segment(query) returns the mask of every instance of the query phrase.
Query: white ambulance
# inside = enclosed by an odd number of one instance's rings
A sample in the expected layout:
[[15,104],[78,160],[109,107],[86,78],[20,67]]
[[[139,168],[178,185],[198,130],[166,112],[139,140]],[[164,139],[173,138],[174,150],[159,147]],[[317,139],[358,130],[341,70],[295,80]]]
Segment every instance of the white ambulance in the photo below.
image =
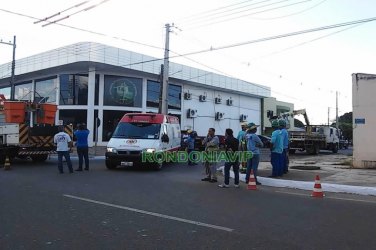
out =
[[108,144],[105,157],[106,167],[109,169],[113,169],[119,166],[133,166],[137,165],[146,166],[151,166],[156,169],[161,169],[162,165],[162,162],[146,162],[142,154],[149,153],[157,153],[169,151],[178,151],[181,145],[181,141],[180,126],[178,118],[173,116],[153,113],[129,113],[124,115],[118,124]]

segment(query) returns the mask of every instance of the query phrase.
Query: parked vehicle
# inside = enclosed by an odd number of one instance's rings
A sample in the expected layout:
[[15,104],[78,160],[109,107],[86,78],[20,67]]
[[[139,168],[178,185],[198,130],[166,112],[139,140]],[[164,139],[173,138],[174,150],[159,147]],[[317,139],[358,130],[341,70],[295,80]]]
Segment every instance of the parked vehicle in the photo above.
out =
[[[179,150],[181,143],[181,132],[178,118],[173,116],[153,113],[129,113],[124,115],[118,124],[107,146],[105,157],[105,161],[107,169],[113,169],[120,165],[121,166],[132,166],[142,164],[142,153],[156,153]],[[144,162],[143,165],[149,165],[158,170],[162,168],[163,162],[157,161],[146,164]]]
[[[15,157],[24,159],[29,158],[36,162],[45,161],[51,153],[56,153],[56,146],[54,145],[53,138],[56,133],[58,133],[58,126],[54,126],[55,118],[55,114],[58,107],[54,104],[41,103],[43,104],[27,101],[7,101],[3,95],[0,95],[0,162],[4,162],[7,156],[10,160]],[[65,126],[65,130],[72,138],[73,132],[73,126],[70,125]]]

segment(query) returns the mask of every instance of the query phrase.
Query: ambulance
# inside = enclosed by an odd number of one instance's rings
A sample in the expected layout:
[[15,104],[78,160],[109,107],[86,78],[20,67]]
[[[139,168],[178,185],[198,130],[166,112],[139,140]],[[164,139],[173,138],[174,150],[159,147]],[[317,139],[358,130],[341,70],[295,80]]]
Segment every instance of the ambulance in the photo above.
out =
[[181,145],[181,139],[179,119],[176,117],[168,115],[153,113],[126,113],[119,122],[106,148],[105,161],[107,169],[114,169],[118,166],[150,166],[158,170],[162,168],[163,162],[158,161],[154,162],[146,161],[144,159],[143,154],[148,153],[159,153],[170,151],[178,151]]

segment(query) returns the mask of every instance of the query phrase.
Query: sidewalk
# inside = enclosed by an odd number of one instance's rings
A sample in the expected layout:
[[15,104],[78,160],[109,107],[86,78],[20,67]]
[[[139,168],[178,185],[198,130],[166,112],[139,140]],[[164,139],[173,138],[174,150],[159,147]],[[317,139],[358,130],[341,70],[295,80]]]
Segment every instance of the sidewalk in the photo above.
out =
[[[347,165],[343,165],[343,160],[335,162],[322,162],[294,160],[290,161],[289,172],[281,177],[277,178],[267,178],[271,175],[272,169],[270,162],[260,162],[258,172],[258,180],[265,186],[293,188],[312,191],[313,189],[316,175],[320,176],[322,188],[324,192],[336,192],[357,194],[364,195],[371,195],[376,196],[376,169],[354,169]],[[245,174],[240,174],[240,180],[245,182]],[[232,170],[230,173],[232,178],[234,177]],[[223,166],[219,169],[223,172]]]

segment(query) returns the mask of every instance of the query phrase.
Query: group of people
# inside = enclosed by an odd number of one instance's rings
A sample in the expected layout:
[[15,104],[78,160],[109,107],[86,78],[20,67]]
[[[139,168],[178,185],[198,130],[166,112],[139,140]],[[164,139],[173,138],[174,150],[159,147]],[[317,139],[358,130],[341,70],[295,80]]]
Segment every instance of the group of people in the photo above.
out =
[[[58,133],[54,137],[54,142],[56,145],[56,149],[58,156],[58,167],[59,173],[64,174],[63,165],[63,157],[65,158],[70,173],[73,173],[73,168],[72,163],[70,157],[70,152],[72,152],[73,146],[73,142],[71,138],[68,134],[64,132],[64,126],[58,126]],[[88,139],[89,131],[84,124],[79,124],[76,131],[73,133],[77,140],[76,143],[77,152],[79,160],[79,165],[76,171],[83,171],[83,162],[85,162],[85,170],[89,171],[88,143]]]
[[[219,185],[219,187],[224,188],[229,187],[229,183],[230,169],[232,168],[234,172],[234,186],[239,188],[239,176],[240,168],[244,166],[246,175],[245,180],[248,185],[251,172],[252,169],[257,186],[262,184],[257,179],[258,173],[257,175],[260,158],[260,148],[264,147],[264,144],[256,133],[259,126],[253,123],[241,123],[242,128],[235,139],[232,129],[228,128],[225,132],[225,148],[226,154],[231,154],[235,152],[249,152],[251,156],[243,163],[236,157],[234,158],[228,157],[225,163],[224,170],[224,183]],[[286,128],[286,124],[284,120],[276,120],[271,123],[274,130],[271,137],[271,146],[270,144],[271,155],[272,173],[269,177],[275,178],[287,173],[288,171],[288,150],[289,144],[288,133]],[[205,152],[218,151],[219,149],[219,138],[215,134],[215,128],[209,128],[207,136],[202,142],[205,147]],[[214,160],[204,162],[206,177],[201,180],[213,183],[217,182],[217,162]],[[188,154],[194,150],[194,139],[187,139],[188,142]],[[189,161],[189,165],[194,164]]]

